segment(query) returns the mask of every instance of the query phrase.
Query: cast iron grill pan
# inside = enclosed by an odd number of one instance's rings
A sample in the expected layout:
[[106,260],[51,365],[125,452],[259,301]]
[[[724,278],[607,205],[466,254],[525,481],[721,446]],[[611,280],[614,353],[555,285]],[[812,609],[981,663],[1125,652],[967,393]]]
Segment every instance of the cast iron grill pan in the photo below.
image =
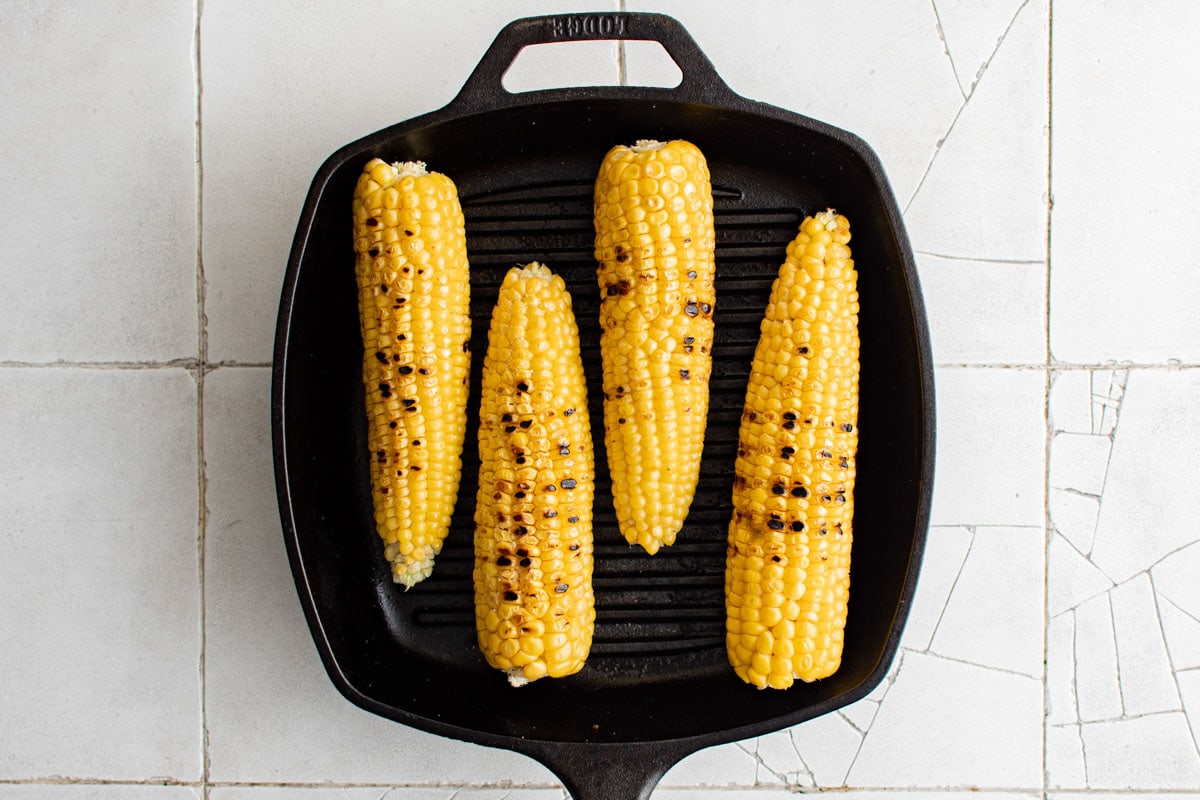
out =
[[[677,21],[658,15],[620,13],[529,18],[502,30],[458,97],[442,110],[390,127],[344,147],[327,160],[314,179],[294,240],[280,308],[274,365],[272,414],[279,504],[294,577],[319,652],[334,684],[351,701],[375,713],[424,730],[533,755],[557,773],[576,797],[647,796],[666,768],[695,749],[777,730],[833,710],[865,695],[881,680],[893,658],[918,572],[928,519],[933,453],[933,400],[928,338],[913,262],[898,210],[877,160],[865,143],[844,131],[743,98],[728,89]],[[802,217],[831,206],[850,217],[861,301],[862,380],[851,598],[842,667],[832,678],[780,692],[750,689],[733,675],[724,653],[723,569],[734,457],[746,378],[772,281]],[[578,675],[513,690],[476,650],[471,579],[480,373],[490,317],[500,281],[509,266],[541,259],[564,277],[571,292],[580,329],[596,452],[595,579],[597,619],[592,657]],[[717,294],[711,406],[697,497],[677,544],[652,557],[624,542],[613,515],[603,439],[596,267],[592,252],[592,182],[600,160],[611,145],[643,138],[688,138],[706,153],[712,174],[717,236]],[[392,583],[372,524],[349,207],[353,186],[365,161],[423,159],[457,182],[465,211],[472,286],[472,389],[462,485],[452,527],[432,576],[408,592]],[[559,39],[634,38],[660,41],[680,66],[684,81],[674,89],[607,87],[510,94],[500,87],[501,76],[522,46]]]

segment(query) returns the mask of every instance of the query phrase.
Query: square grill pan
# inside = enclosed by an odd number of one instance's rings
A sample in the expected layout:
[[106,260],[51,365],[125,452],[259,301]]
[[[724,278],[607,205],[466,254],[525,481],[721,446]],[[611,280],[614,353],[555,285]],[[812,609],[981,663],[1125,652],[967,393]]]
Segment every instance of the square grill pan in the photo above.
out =
[[[457,97],[443,109],[370,134],[330,155],[313,180],[295,235],[280,303],[273,368],[272,427],[279,509],[295,583],[317,648],[333,683],[353,704],[425,731],[529,754],[553,770],[575,797],[646,797],[668,767],[697,749],[788,727],[858,700],[878,684],[892,662],[916,582],[927,528],[933,464],[934,407],[928,334],[914,262],[898,209],[877,157],[862,140],[843,130],[733,94],[679,23],[662,15],[609,12],[520,19],[503,28]],[[861,388],[852,582],[842,668],[831,678],[781,691],[758,691],[737,680],[724,656],[723,570],[738,427],[749,367],[772,281],[804,216],[832,206],[850,219],[860,292]],[[533,259],[548,263],[569,284],[580,328],[596,454],[595,564],[596,626],[591,659],[578,675],[513,689],[483,661],[475,642],[471,577],[480,373],[492,307],[506,269]],[[604,451],[596,267],[593,257],[592,184],[601,159],[610,146],[645,138],[688,138],[709,160],[715,204],[717,291],[711,405],[697,497],[676,544],[653,557],[625,543],[616,526]],[[456,180],[464,209],[471,270],[472,388],[461,490],[451,529],[432,576],[407,592],[392,582],[372,520],[349,200],[362,165],[371,158],[423,161]],[[616,38],[659,41],[680,67],[684,80],[674,89],[630,87],[575,88],[512,94],[501,88],[501,77],[522,47],[540,42]]]

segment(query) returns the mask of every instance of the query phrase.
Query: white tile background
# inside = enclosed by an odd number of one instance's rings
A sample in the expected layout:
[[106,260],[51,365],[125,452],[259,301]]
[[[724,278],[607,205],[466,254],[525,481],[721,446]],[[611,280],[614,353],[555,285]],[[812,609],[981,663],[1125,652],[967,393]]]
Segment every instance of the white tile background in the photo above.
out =
[[[410,798],[414,800],[550,800],[564,797],[549,772],[521,756],[437,738],[378,719],[343,701],[323,674],[293,591],[274,502],[267,407],[271,337],[284,263],[305,189],[320,161],[344,142],[449,102],[498,29],[513,17],[567,10],[658,10],[679,17],[734,91],[822,119],[860,134],[880,153],[903,210],[919,263],[937,362],[938,454],[933,526],[913,615],[889,678],[864,701],[791,730],[698,753],[669,771],[655,797],[784,799],[797,790],[839,790],[846,799],[1200,798],[1200,494],[1195,490],[1200,439],[1200,255],[1199,60],[1200,6],[1190,0],[897,0],[890,3],[553,1],[245,3],[227,1],[11,2],[0,14],[0,544],[0,798],[18,800],[230,800]],[[653,47],[602,43],[527,51],[510,75],[510,88],[606,82],[673,84],[673,69]]]

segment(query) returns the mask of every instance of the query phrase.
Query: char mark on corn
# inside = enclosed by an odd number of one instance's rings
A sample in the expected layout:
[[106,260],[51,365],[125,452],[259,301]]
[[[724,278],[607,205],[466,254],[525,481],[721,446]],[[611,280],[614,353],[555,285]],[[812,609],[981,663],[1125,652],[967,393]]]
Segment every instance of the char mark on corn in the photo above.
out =
[[475,521],[473,581],[478,645],[488,664],[505,672],[514,686],[545,677],[562,677],[580,671],[589,655],[594,625],[592,514],[595,478],[592,441],[578,331],[570,296],[562,279],[545,266],[535,263],[510,269],[502,283],[492,318],[482,375],[479,442],[480,469]]
[[595,255],[598,265],[606,449],[619,528],[625,539],[652,554],[675,541],[694,499],[706,427],[712,359],[715,288],[713,203],[708,166],[703,153],[691,142],[642,140],[631,146],[617,145],[603,158],[594,188]]
[[426,170],[422,162],[389,163],[377,158],[367,163],[357,182],[353,202],[353,223],[367,421],[367,432],[375,523],[395,581],[409,588],[429,575],[448,531],[461,477],[461,453],[466,431],[466,409],[470,360],[469,273],[463,215],[454,183],[447,176]]
[[847,612],[858,428],[859,356],[857,272],[849,250],[850,230],[846,218],[830,210],[804,220],[773,285],[753,359],[740,426],[725,576],[727,655],[737,675],[755,687],[788,688],[794,680],[813,681],[831,675],[840,666]]

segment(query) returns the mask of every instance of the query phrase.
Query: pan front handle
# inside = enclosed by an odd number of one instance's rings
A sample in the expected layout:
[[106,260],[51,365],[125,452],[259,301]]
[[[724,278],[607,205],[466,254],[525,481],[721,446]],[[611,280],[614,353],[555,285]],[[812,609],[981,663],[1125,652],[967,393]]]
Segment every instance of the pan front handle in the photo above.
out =
[[[502,78],[522,49],[528,45],[575,41],[614,40],[636,40],[653,41],[662,45],[681,71],[683,78],[677,87],[665,90],[682,99],[697,102],[723,102],[735,95],[720,77],[712,63],[687,31],[676,19],[664,14],[632,12],[602,12],[549,15],[518,19],[503,27],[451,104],[463,110],[492,108],[511,104],[517,95],[503,88]],[[549,91],[567,93],[579,90],[564,88]],[[522,94],[544,95],[543,91]]]
[[676,742],[621,744],[593,744],[530,742],[521,750],[539,761],[559,777],[572,800],[648,800],[664,773],[695,749]]

